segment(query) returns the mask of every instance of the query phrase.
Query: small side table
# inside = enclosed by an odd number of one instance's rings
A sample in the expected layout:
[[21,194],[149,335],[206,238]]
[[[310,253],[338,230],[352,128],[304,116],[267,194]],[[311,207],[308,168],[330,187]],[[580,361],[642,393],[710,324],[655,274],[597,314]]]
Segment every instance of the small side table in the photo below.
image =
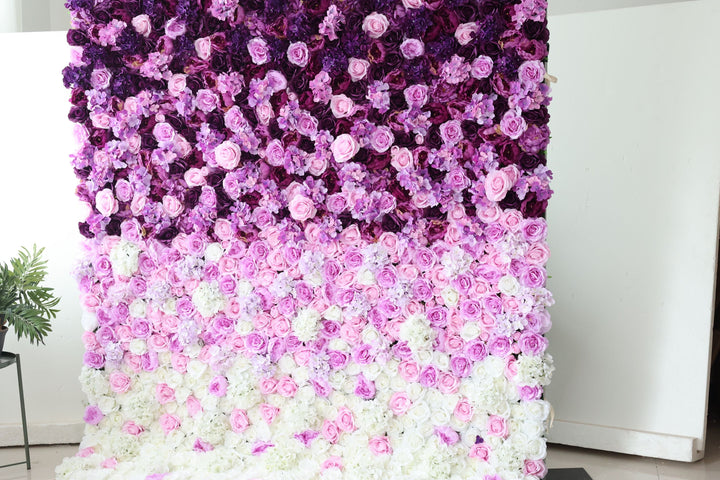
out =
[[2,468],[24,464],[26,464],[27,470],[31,470],[31,464],[29,450],[28,434],[26,416],[22,378],[20,355],[4,351],[0,353],[0,370],[10,366],[14,363],[16,366],[21,412],[24,439],[25,461],[18,462],[0,466]]

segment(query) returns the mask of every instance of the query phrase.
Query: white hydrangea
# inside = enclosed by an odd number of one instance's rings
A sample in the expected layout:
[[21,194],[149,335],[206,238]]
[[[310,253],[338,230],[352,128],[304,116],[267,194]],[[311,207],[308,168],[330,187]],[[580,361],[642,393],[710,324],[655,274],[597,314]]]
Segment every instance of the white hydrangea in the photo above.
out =
[[292,321],[292,330],[300,341],[305,342],[313,340],[316,338],[319,330],[319,323],[321,316],[317,310],[310,308],[303,308],[298,311],[297,316]]
[[217,284],[202,281],[194,291],[192,297],[192,302],[199,313],[204,317],[210,317],[224,308],[226,303],[226,298],[220,291]]
[[541,357],[537,356],[520,355],[516,363],[517,373],[515,380],[518,384],[525,385],[545,385],[549,384],[554,368],[552,358],[548,353]]
[[122,239],[110,251],[109,257],[115,274],[127,277],[131,276],[138,270],[138,260],[140,249],[134,244],[123,239]]
[[454,246],[452,249],[444,253],[441,258],[441,263],[443,266],[445,275],[449,278],[453,278],[459,274],[466,273],[473,262],[473,257],[459,246]]
[[435,338],[435,332],[430,326],[425,316],[421,314],[413,314],[401,325],[399,335],[401,339],[407,342],[410,349],[414,352],[418,352],[430,349]]

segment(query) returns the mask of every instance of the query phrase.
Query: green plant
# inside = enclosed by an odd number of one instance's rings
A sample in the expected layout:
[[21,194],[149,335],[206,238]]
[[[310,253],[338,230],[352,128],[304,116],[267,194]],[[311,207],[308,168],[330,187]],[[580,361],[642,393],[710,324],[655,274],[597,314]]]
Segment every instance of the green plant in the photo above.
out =
[[53,294],[53,289],[42,285],[47,274],[47,261],[42,258],[44,248],[39,249],[34,245],[31,253],[25,246],[19,251],[18,255],[10,260],[9,265],[5,263],[0,264],[0,328],[6,323],[13,327],[19,339],[26,336],[31,343],[44,343],[44,338],[51,330],[51,319],[55,318],[58,310],[54,308],[58,305],[60,299]]

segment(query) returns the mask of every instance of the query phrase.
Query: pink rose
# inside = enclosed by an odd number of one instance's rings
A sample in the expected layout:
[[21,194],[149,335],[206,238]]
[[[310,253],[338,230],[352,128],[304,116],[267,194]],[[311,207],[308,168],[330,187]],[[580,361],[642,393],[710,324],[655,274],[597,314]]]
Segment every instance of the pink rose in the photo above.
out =
[[279,413],[280,412],[279,408],[269,404],[264,403],[260,405],[260,413],[262,418],[268,425],[272,423]]
[[237,105],[234,105],[224,113],[224,122],[228,129],[236,133],[237,133],[246,126],[247,122],[241,111]]
[[106,188],[97,192],[95,198],[95,204],[97,211],[105,217],[109,217],[118,211],[119,205],[111,190]]
[[252,60],[256,65],[261,65],[266,63],[269,59],[269,49],[267,43],[262,38],[256,37],[248,41],[247,48]]
[[214,396],[219,397],[223,397],[226,395],[228,386],[228,381],[226,377],[220,375],[213,378],[210,383],[208,389],[209,393]]
[[130,377],[125,374],[121,372],[116,370],[111,373],[109,377],[109,381],[111,389],[116,393],[125,393],[130,390],[131,385],[131,381]]
[[294,397],[297,391],[298,387],[294,380],[288,376],[284,376],[278,381],[277,388],[277,393],[282,396],[288,398]]
[[505,135],[514,140],[518,139],[527,129],[527,124],[525,120],[519,112],[515,110],[508,110],[504,115],[500,123],[501,132]]
[[239,146],[233,142],[229,141],[224,141],[215,148],[215,160],[217,165],[227,170],[232,170],[236,168],[240,161],[241,155],[241,150]]
[[336,424],[328,420],[324,420],[321,430],[322,435],[329,443],[333,444],[336,443],[339,438],[340,433],[338,428]]
[[298,221],[306,221],[315,216],[317,212],[313,201],[303,195],[297,194],[290,201],[288,206],[292,218]]
[[418,378],[420,373],[418,364],[415,362],[410,360],[406,360],[399,363],[398,369],[400,376],[407,382],[415,382]]
[[300,67],[304,67],[308,64],[309,58],[309,51],[307,46],[304,42],[300,41],[300,42],[291,43],[288,48],[287,55],[289,62],[295,65]]
[[305,136],[312,138],[316,137],[318,128],[318,120],[307,112],[303,112],[298,116],[297,123],[297,129],[299,133]]
[[331,456],[326,459],[322,464],[322,469],[325,470],[333,468],[341,469],[343,468],[342,459],[339,457],[335,456]]
[[338,411],[338,415],[335,423],[340,430],[344,432],[348,433],[352,432],[356,430],[355,421],[353,413],[346,407],[341,407]]
[[271,377],[269,378],[264,378],[260,380],[258,385],[261,395],[268,395],[276,392],[277,386],[278,381]]
[[428,87],[425,85],[413,85],[405,89],[404,94],[407,103],[410,107],[415,108],[421,108],[427,103],[428,99]]
[[524,463],[523,473],[526,475],[534,476],[538,478],[543,478],[547,473],[547,467],[542,459],[538,460],[534,460],[526,459]]
[[133,188],[131,184],[127,180],[123,179],[117,181],[115,185],[115,191],[117,199],[122,202],[127,202],[131,200],[133,196]]
[[144,428],[140,425],[139,425],[132,421],[128,421],[123,425],[122,429],[123,433],[134,436],[138,436],[144,432]]
[[156,392],[156,398],[161,405],[175,401],[175,390],[168,385],[164,383],[160,383],[156,385],[155,394]]
[[393,134],[390,128],[386,126],[380,126],[373,131],[370,137],[370,145],[373,149],[379,153],[383,153],[390,149],[393,144],[395,139]]
[[425,4],[425,0],[402,0],[403,6],[408,9],[415,9],[422,8]]
[[372,38],[376,39],[383,35],[387,30],[389,26],[389,21],[384,14],[374,12],[365,18],[361,28]]
[[179,417],[171,414],[166,413],[161,415],[159,421],[161,428],[166,435],[175,430],[179,427],[181,422]]
[[385,436],[381,436],[379,437],[373,437],[369,442],[368,446],[371,452],[375,455],[388,455],[394,453],[390,445],[389,438]]
[[546,244],[541,243],[537,243],[530,246],[525,256],[525,260],[528,264],[542,266],[548,261],[550,253],[548,248]]
[[389,402],[389,406],[395,415],[399,416],[404,415],[408,411],[412,404],[406,392],[395,392],[391,397]]
[[464,46],[471,42],[478,31],[478,26],[475,22],[459,24],[455,32],[455,37],[460,44]]
[[249,427],[250,423],[247,413],[245,410],[235,408],[231,413],[230,418],[230,423],[231,427],[234,432],[239,434],[245,431]]
[[438,390],[442,393],[447,395],[457,393],[460,385],[460,381],[458,377],[450,373],[446,372],[440,372],[438,375],[437,386]]
[[360,146],[358,142],[349,134],[341,134],[331,143],[331,151],[336,162],[341,163],[348,161],[352,158],[359,152]]
[[491,74],[493,69],[494,63],[491,57],[481,55],[474,60],[471,65],[471,70],[470,72],[471,76],[477,79],[481,79],[488,78]]
[[462,422],[467,423],[471,421],[474,415],[474,408],[467,398],[461,398],[456,405],[454,412],[455,417]]
[[200,59],[204,60],[208,60],[212,53],[212,43],[210,37],[203,37],[195,40],[194,45],[197,55]]
[[177,97],[186,90],[186,81],[187,75],[178,73],[172,75],[168,81],[168,91],[172,96]]
[[153,134],[155,138],[159,143],[164,144],[171,144],[175,138],[176,133],[173,127],[169,124],[165,122],[159,122],[154,126],[153,130]]
[[333,95],[331,99],[331,108],[333,115],[337,118],[344,118],[352,116],[356,112],[356,108],[354,102],[350,98],[343,94],[339,95]]
[[171,218],[176,218],[184,209],[183,203],[179,201],[175,196],[165,195],[162,200],[163,211]]
[[206,113],[211,112],[216,109],[219,103],[219,99],[217,95],[212,90],[206,89],[200,89],[197,93],[196,100],[197,108]]
[[255,107],[256,116],[262,125],[268,125],[270,120],[276,115],[272,106],[269,102],[263,102]]
[[507,173],[501,170],[495,170],[488,173],[485,180],[485,192],[487,199],[494,202],[498,202],[505,198],[507,192],[511,189],[513,185]]
[[442,139],[445,144],[454,145],[460,142],[463,138],[463,133],[460,121],[456,120],[450,120],[440,125],[440,134]]
[[145,37],[148,37],[152,30],[152,25],[149,16],[145,14],[142,14],[135,17],[131,20],[131,24],[137,33]]
[[518,69],[518,75],[520,80],[523,85],[531,86],[540,84],[544,80],[545,74],[545,70],[543,65],[539,60],[525,61]]
[[509,430],[505,418],[498,415],[492,415],[488,418],[486,427],[488,435],[502,438],[506,438],[509,434]]
[[189,416],[194,417],[198,415],[204,411],[199,400],[192,395],[187,398],[186,402],[186,406],[187,410]]
[[470,450],[469,455],[472,458],[474,458],[482,462],[487,462],[490,456],[490,447],[485,443],[479,443],[473,445]]
[[367,60],[360,59],[354,58],[349,58],[348,72],[351,76],[351,80],[354,82],[361,80],[366,77],[370,64]]
[[425,52],[424,47],[424,43],[418,39],[414,39],[410,38],[403,41],[400,47],[401,52],[403,56],[407,59],[413,59],[422,56]]

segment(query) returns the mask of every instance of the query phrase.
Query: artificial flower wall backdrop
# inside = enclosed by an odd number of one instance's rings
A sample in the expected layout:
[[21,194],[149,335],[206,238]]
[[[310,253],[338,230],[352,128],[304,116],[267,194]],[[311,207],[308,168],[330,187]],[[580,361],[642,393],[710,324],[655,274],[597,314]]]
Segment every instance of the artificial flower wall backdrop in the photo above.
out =
[[79,225],[86,250],[75,272],[83,296],[86,353],[80,379],[88,400],[85,435],[78,454],[58,467],[57,476],[64,479],[311,479],[536,479],[545,476],[545,432],[551,407],[541,398],[553,369],[546,342],[552,297],[545,287],[548,254],[544,212],[551,193],[545,151],[549,137],[544,62],[548,52],[545,0],[266,0],[67,0],[72,16],[70,65],[63,71],[80,146],[72,158],[80,200],[87,205],[87,219]]

